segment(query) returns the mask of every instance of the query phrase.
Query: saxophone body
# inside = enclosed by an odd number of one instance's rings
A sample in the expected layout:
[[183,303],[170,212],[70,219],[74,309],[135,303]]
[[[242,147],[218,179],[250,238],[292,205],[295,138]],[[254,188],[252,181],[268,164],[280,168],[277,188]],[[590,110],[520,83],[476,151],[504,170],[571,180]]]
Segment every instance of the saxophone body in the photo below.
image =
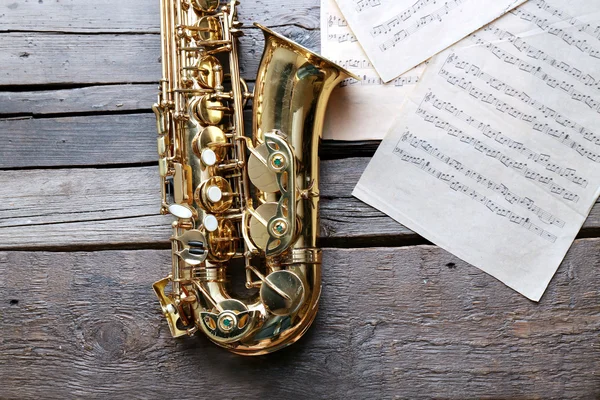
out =
[[[178,337],[202,332],[213,342],[237,354],[260,355],[275,351],[297,341],[310,326],[316,315],[321,288],[321,250],[317,247],[319,194],[319,164],[318,153],[324,114],[331,91],[343,80],[354,76],[336,65],[260,25],[255,24],[265,34],[265,47],[252,95],[240,74],[238,55],[238,37],[242,35],[237,17],[238,1],[200,0],[161,0],[162,74],[158,102],[152,107],[157,117],[159,169],[162,202],[161,213],[173,215],[171,243],[172,261],[170,274],[153,285],[172,335]],[[252,101],[252,133],[247,136],[244,131],[244,111]]]

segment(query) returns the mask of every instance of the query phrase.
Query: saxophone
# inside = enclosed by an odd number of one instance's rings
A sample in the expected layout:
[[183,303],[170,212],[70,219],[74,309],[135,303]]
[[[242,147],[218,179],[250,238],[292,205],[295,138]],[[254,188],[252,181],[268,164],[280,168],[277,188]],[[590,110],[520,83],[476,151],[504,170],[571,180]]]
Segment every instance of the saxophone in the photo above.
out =
[[[158,102],[152,107],[157,119],[160,185],[162,201],[161,213],[173,215],[171,243],[172,257],[171,274],[153,285],[173,337],[192,335],[201,330],[215,344],[241,355],[259,355],[273,352],[297,341],[310,326],[316,315],[321,289],[321,250],[317,247],[319,191],[319,165],[318,150],[326,107],[331,92],[342,80],[356,77],[335,64],[260,25],[254,25],[265,33],[265,47],[252,95],[240,73],[238,55],[238,39],[242,34],[237,16],[238,0],[161,0],[161,26],[162,78],[160,82]],[[244,110],[250,100],[252,104],[252,137],[244,134]],[[233,276],[246,284],[231,285]]]

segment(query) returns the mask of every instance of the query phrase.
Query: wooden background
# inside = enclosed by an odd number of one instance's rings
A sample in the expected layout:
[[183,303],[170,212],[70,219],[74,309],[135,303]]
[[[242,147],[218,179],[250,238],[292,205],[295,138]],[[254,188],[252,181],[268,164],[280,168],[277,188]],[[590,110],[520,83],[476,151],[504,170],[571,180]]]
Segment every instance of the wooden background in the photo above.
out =
[[[376,144],[372,143],[326,143],[322,150],[322,245],[325,249],[322,304],[315,325],[299,343],[270,357],[240,358],[215,347],[202,337],[172,340],[150,287],[169,270],[169,217],[158,216],[159,194],[155,147],[155,123],[150,107],[155,98],[160,72],[158,0],[0,0],[0,399],[43,398],[292,398],[296,399],[481,398],[600,399],[600,207],[595,207],[540,304],[533,303],[349,195]],[[319,0],[260,0],[242,2],[241,17],[245,22],[259,21],[311,48],[319,49]],[[262,49],[262,39],[257,29],[247,28],[242,47],[243,76],[252,81]]]

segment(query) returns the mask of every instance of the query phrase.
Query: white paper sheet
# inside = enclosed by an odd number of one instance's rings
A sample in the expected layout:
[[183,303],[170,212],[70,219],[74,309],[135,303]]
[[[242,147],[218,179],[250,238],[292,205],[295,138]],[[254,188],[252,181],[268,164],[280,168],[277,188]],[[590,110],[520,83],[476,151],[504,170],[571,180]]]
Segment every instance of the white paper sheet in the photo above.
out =
[[372,66],[349,28],[334,0],[321,0],[321,54],[361,77],[362,81],[349,79],[336,89],[330,100],[325,119],[324,138],[338,140],[380,140],[389,131],[403,101],[416,84],[424,68],[424,64],[387,84],[383,83]]
[[336,0],[349,25],[383,81],[388,82],[419,64],[527,0],[353,0]]
[[354,190],[354,195],[391,216],[431,241],[495,277],[532,300],[539,300],[583,223],[600,192],[600,3],[583,0],[531,0],[522,6],[435,57],[430,63],[422,79],[403,107],[397,120]]

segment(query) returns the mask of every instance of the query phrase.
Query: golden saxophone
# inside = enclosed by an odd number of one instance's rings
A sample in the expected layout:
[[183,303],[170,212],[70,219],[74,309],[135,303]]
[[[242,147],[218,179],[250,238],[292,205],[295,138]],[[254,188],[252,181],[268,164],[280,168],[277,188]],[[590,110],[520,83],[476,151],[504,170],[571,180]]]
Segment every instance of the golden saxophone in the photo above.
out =
[[[239,3],[235,0],[225,3],[219,0],[161,0],[162,75],[158,103],[152,106],[157,118],[159,164],[162,198],[161,213],[173,215],[176,219],[172,224],[172,263],[170,276],[153,284],[173,337],[191,335],[200,330],[216,344],[241,355],[259,355],[275,351],[297,341],[309,327],[316,315],[321,288],[321,250],[317,248],[319,191],[319,165],[318,150],[328,98],[337,84],[353,75],[320,56],[257,24],[265,36],[265,46],[253,94],[240,76],[237,38],[242,35],[236,9]],[[243,111],[249,100],[253,106],[253,130],[251,138],[244,134]],[[230,280],[231,275],[245,277],[244,294],[235,295]]]

